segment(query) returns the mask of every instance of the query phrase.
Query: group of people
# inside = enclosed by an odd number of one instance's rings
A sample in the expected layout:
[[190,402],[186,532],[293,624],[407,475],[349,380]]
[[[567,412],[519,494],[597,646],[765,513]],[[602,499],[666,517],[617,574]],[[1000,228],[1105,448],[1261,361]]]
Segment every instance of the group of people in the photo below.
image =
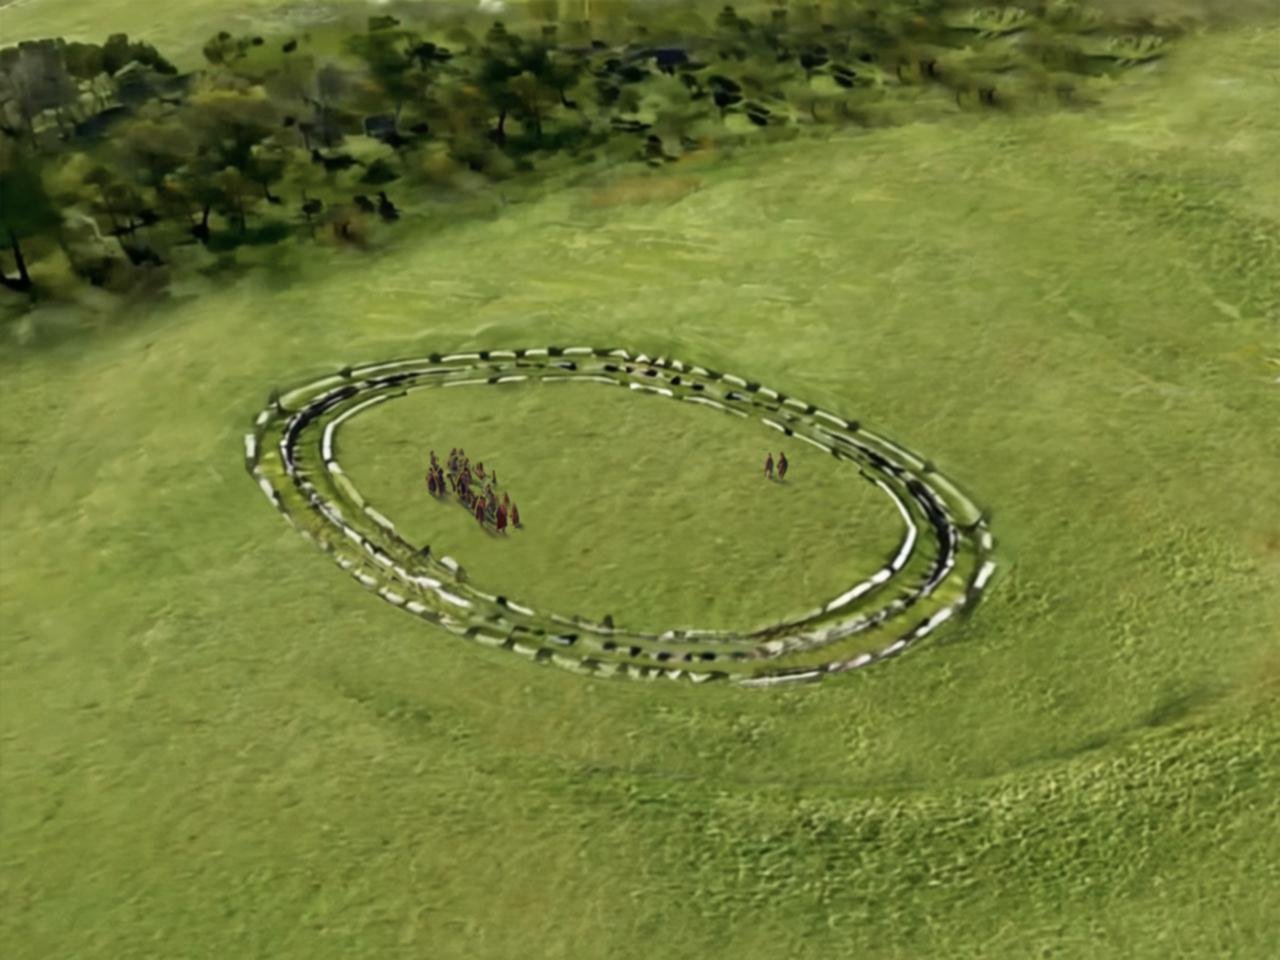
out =
[[[788,469],[788,462],[784,453],[779,452],[778,458],[776,466],[778,480],[784,480]],[[769,479],[774,479],[775,462],[771,451],[767,456],[764,467],[765,476]]]
[[451,491],[463,506],[471,512],[482,526],[492,523],[499,533],[504,533],[509,523],[517,528],[521,526],[519,510],[505,490],[499,500],[494,488],[498,483],[496,470],[486,471],[483,462],[478,461],[473,468],[463,449],[455,448],[450,451],[446,464],[442,467],[434,450],[430,450],[430,463],[426,476],[427,490],[434,497],[444,497]]

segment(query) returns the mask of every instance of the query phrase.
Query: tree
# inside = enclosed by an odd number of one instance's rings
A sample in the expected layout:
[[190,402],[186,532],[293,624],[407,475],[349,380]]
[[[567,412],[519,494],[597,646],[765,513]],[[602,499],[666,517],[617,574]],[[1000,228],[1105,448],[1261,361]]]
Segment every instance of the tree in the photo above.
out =
[[287,168],[289,151],[273,139],[255,144],[245,165],[242,170],[248,180],[260,188],[264,199],[271,204],[279,204],[282,200],[271,193],[271,185],[280,181],[284,176]]
[[508,81],[509,88],[518,100],[522,117],[533,134],[535,141],[541,141],[542,135],[543,107],[557,102],[553,92],[532,72],[526,69]]
[[[352,36],[347,40],[347,48],[365,63],[371,77],[383,96],[391,102],[397,123],[405,103],[421,93],[425,86],[423,73],[416,58],[409,52],[418,38],[412,32],[392,29],[395,25],[394,18],[370,18],[370,29],[369,33]],[[374,29],[374,22],[393,21],[379,29]]]
[[228,85],[202,90],[188,99],[180,116],[196,147],[177,173],[176,182],[181,195],[188,198],[200,220],[191,227],[192,234],[204,245],[211,239],[210,215],[213,211],[235,223],[243,234],[247,227],[247,215],[259,196],[270,197],[270,185],[283,175],[283,156],[272,134],[282,126],[279,110],[260,87],[251,87],[234,78]]
[[227,219],[238,223],[238,232],[242,235],[247,231],[247,215],[250,208],[256,204],[258,196],[253,183],[239,168],[227,167],[214,175],[213,182],[221,192],[221,199],[223,207],[220,211]]
[[577,103],[568,98],[567,93],[578,84],[586,70],[586,63],[580,55],[552,50],[548,51],[544,69],[541,75],[543,82],[556,92],[562,106],[572,109],[579,109]]
[[92,205],[93,212],[105,214],[111,225],[110,234],[115,237],[122,251],[131,264],[138,265],[149,261],[157,263],[160,259],[145,241],[132,240],[126,242],[126,237],[132,238],[138,229],[154,221],[154,215],[149,209],[140,193],[129,183],[119,178],[114,171],[104,166],[96,166],[85,177],[85,183],[97,189],[97,202]]
[[33,284],[22,247],[22,242],[57,230],[61,223],[61,218],[46,191],[40,172],[33,160],[9,141],[0,139],[0,248],[11,249],[18,274],[16,278],[8,276],[7,269],[0,268],[0,282],[4,287],[19,292],[33,292]]
[[203,245],[207,246],[212,236],[210,217],[215,207],[221,207],[225,200],[223,192],[215,179],[216,171],[212,170],[209,155],[207,151],[195,157],[178,172],[167,187],[175,198],[182,197],[193,221],[189,232]]
[[183,164],[195,145],[190,130],[173,121],[150,119],[137,119],[123,127],[119,137],[122,165],[140,186],[156,189]]
[[475,80],[491,108],[498,113],[496,126],[490,134],[495,143],[501,146],[506,142],[505,124],[509,114],[520,107],[522,102],[519,95],[511,88],[510,82],[520,71],[499,49],[487,45],[481,52],[482,59]]
[[180,115],[199,145],[213,155],[219,168],[230,166],[244,170],[249,164],[255,147],[281,128],[281,119],[278,109],[261,88],[235,85],[202,90],[188,98]]

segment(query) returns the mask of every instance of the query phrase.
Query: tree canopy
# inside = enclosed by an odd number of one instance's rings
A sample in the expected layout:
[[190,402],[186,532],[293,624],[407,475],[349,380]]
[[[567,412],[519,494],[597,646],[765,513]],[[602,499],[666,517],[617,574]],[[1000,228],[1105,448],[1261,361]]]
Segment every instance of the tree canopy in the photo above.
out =
[[100,44],[46,39],[0,48],[0,244],[8,260],[3,286],[28,294],[40,286],[40,260],[61,255],[86,283],[126,285],[162,265],[177,269],[200,262],[201,250],[231,254],[238,248],[286,240],[364,242],[371,187],[425,196],[447,188],[463,170],[495,180],[589,162],[671,163],[711,142],[731,144],[795,134],[820,124],[881,123],[930,103],[967,111],[1078,104],[1089,83],[1161,53],[1174,28],[1065,19],[1058,4],[1043,15],[957,17],[948,5],[928,0],[736,6],[695,2],[632,12],[598,3],[582,16],[558,19],[560,4],[536,3],[498,18],[452,15],[412,24],[390,15],[371,15],[363,26],[318,44],[310,35],[267,38],[220,31],[203,44],[203,68],[183,73],[151,45],[115,33]]

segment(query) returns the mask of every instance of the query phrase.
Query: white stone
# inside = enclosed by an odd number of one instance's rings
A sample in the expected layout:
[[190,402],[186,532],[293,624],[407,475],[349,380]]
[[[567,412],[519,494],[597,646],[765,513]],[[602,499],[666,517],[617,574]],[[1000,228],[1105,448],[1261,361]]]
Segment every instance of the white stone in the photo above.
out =
[[829,613],[846,605],[872,589],[875,584],[868,580],[860,583],[855,586],[827,604],[822,612]]
[[473,605],[468,600],[442,589],[437,589],[436,592],[438,596],[446,602],[464,609],[471,609]]
[[389,519],[371,506],[364,506],[364,513],[373,520],[378,525],[391,532],[395,532],[395,527]]
[[795,434],[798,438],[820,449],[827,453],[831,453],[833,448],[809,437],[801,434]]
[[322,441],[322,460],[327,464],[334,459],[333,452],[333,436],[338,424],[340,422],[336,419],[327,424],[323,432]]
[[934,629],[952,617],[955,612],[955,607],[947,607],[940,611],[927,621],[926,628],[930,630]]
[[996,564],[991,561],[987,561],[982,565],[974,582],[974,589],[979,590],[983,589],[996,568]]
[[653,387],[645,384],[635,383],[629,385],[631,389],[649,392],[669,397],[674,397],[672,391],[663,388]]
[[843,429],[847,429],[846,421],[824,410],[819,409],[815,411],[815,415],[828,421]]

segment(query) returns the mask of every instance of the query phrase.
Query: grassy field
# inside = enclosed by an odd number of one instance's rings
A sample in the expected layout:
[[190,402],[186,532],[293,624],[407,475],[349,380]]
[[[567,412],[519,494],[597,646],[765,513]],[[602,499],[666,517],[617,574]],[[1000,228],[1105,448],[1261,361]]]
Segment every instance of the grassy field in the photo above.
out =
[[[8,958],[568,958],[1269,957],[1280,954],[1280,496],[1280,179],[1280,31],[1246,27],[1183,42],[1178,54],[1085,113],[955,120],[783,145],[554,191],[489,219],[405,229],[376,257],[317,249],[300,279],[260,275],[52,343],[38,314],[4,350],[0,488],[0,941]],[[1005,572],[962,630],[846,681],[778,692],[588,681],[460,642],[369,596],[281,522],[243,472],[240,437],[269,389],[356,362],[456,348],[576,341],[671,353],[742,374],[856,417],[925,454],[991,506]],[[859,486],[847,528],[810,517],[836,466],[797,460],[793,500],[743,509],[775,434],[721,431],[714,415],[571,384],[582,403],[536,393],[449,398],[439,440],[405,399],[351,425],[344,457],[371,499],[418,523],[421,447],[462,445],[530,487],[525,544],[485,542],[455,507],[456,555],[535,596],[648,618],[673,605],[723,617],[745,589],[761,608],[790,602],[781,582],[754,586],[718,561],[715,513],[736,518],[749,564],[778,563],[816,592],[869,562],[841,547],[893,536]],[[682,476],[706,506],[659,495],[629,513],[617,479],[635,462],[640,486],[662,482],[657,445],[679,436]],[[615,555],[604,540],[681,522],[690,543]],[[3,13],[6,32],[60,30],[52,0]],[[617,446],[584,434],[584,404],[621,429]],[[544,516],[565,536],[534,536]]]
[[[111,33],[122,32],[136,38],[143,38],[165,49],[183,48],[198,55],[200,46],[213,34],[223,29],[238,33],[256,30],[272,33],[291,29],[305,29],[329,19],[335,4],[273,0],[234,0],[228,3],[217,0],[184,0],[180,3],[162,3],[155,0],[94,0],[93,4],[71,0],[0,0],[0,22],[4,27],[5,43],[11,38],[63,36],[70,40],[102,42]],[[344,6],[355,9],[356,4],[349,3]]]
[[[897,549],[903,523],[885,495],[862,480],[854,468],[793,439],[762,434],[762,427],[701,409],[587,384],[426,391],[373,409],[340,433],[342,464],[357,488],[415,544],[430,544],[434,552],[462,558],[473,581],[542,609],[612,616],[618,624],[656,632],[678,627],[748,630],[804,613],[870,575]],[[468,456],[499,470],[500,490],[513,494],[522,514],[522,529],[501,537],[479,536],[476,522],[458,504],[433,502],[423,487],[428,445],[446,458],[452,436],[465,437]],[[765,453],[785,446],[791,471],[786,484],[769,483],[761,476]]]

